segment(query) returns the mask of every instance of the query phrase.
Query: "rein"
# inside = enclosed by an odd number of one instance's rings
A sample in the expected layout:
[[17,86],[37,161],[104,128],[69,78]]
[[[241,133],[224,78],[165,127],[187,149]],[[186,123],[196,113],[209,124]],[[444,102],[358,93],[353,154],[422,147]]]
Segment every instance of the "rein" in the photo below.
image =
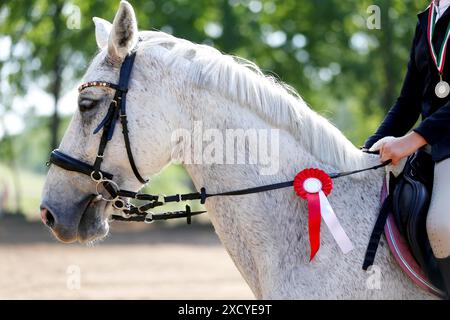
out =
[[[112,220],[134,222],[142,222],[151,223],[156,220],[166,220],[180,218],[186,218],[189,225],[191,221],[191,216],[199,215],[207,211],[191,211],[187,204],[185,210],[181,211],[158,213],[154,213],[148,210],[161,207],[168,203],[200,200],[201,205],[205,203],[206,199],[214,197],[239,196],[271,191],[291,187],[293,187],[294,181],[289,181],[243,189],[234,190],[218,193],[207,193],[205,188],[201,188],[199,192],[169,195],[157,195],[141,193],[120,189],[113,180],[113,175],[107,172],[99,171],[103,178],[96,181],[93,177],[96,172],[93,166],[71,157],[63,153],[58,150],[54,150],[51,154],[49,162],[58,166],[66,170],[73,171],[90,176],[93,181],[97,183],[97,191],[100,184],[107,190],[111,197],[109,200],[99,193],[105,201],[112,202],[114,208],[122,212],[122,215],[112,215]],[[336,179],[372,170],[376,170],[386,166],[392,161],[389,160],[381,164],[358,170],[328,174],[332,179]],[[123,198],[150,201],[146,204],[139,206],[127,203],[123,199]]]
[[[133,157],[128,131],[126,108],[126,97],[130,77],[136,54],[135,50],[125,58],[120,70],[119,84],[100,81],[87,82],[79,87],[79,92],[89,87],[105,87],[115,90],[115,95],[111,102],[106,115],[94,131],[94,135],[102,129],[102,135],[100,141],[96,158],[92,165],[72,157],[56,149],[52,151],[47,165],[53,164],[63,169],[83,174],[89,176],[96,185],[96,193],[93,198],[98,198],[111,203],[115,209],[121,212],[121,214],[112,214],[111,219],[116,221],[139,222],[151,223],[157,220],[165,220],[181,218],[186,218],[189,225],[191,221],[191,217],[205,213],[207,211],[192,211],[189,205],[185,205],[185,210],[159,213],[154,213],[149,210],[160,207],[168,203],[199,200],[202,205],[210,197],[240,196],[286,188],[293,187],[295,181],[289,181],[249,188],[216,193],[207,193],[205,188],[201,188],[199,192],[171,195],[167,196],[147,194],[121,189],[113,179],[113,174],[100,170],[107,144],[112,138],[117,121],[120,119],[128,159],[132,170],[137,180],[144,184],[149,182],[140,175]],[[331,179],[335,179],[381,168],[388,165],[391,161],[389,160],[381,164],[366,168],[352,171],[333,173],[329,174]],[[139,206],[130,203],[123,199],[133,199],[148,202]],[[102,189],[106,190],[108,197],[101,193]],[[375,154],[377,153],[363,150],[363,152]]]

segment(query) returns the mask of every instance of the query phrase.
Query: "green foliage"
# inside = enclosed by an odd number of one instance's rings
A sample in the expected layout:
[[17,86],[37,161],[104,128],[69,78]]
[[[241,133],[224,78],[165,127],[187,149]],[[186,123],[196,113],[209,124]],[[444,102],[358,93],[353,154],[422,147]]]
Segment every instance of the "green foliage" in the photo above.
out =
[[[6,209],[9,212],[17,212],[19,207],[21,212],[31,219],[39,219],[39,208],[41,192],[44,182],[44,175],[27,170],[20,170],[19,181],[14,182],[13,172],[9,168],[9,167],[0,162],[0,193],[7,192]],[[13,188],[14,183],[18,183],[20,191],[22,195],[21,204],[17,204],[17,189]]]

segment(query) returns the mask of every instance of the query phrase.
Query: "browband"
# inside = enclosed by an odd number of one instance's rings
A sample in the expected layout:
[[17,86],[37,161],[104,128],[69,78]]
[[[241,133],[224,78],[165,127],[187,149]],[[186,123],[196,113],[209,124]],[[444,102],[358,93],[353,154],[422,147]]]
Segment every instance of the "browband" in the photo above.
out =
[[79,86],[78,91],[79,92],[80,92],[89,87],[106,87],[111,88],[122,92],[126,92],[129,90],[125,87],[120,87],[120,86],[109,82],[99,81],[93,81],[85,83]]

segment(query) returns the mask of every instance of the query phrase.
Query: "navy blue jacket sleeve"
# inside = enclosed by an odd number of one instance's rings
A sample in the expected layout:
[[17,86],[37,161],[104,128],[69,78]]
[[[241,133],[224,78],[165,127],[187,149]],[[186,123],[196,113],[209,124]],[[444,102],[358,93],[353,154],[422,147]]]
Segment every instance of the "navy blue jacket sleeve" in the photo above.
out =
[[[423,80],[420,76],[415,61],[415,49],[420,30],[419,23],[416,28],[414,39],[410,53],[410,57],[405,78],[403,84],[400,95],[390,110],[374,135],[367,139],[364,145],[365,148],[370,148],[375,142],[384,137],[389,136],[399,137],[405,135],[414,125],[418,119],[421,113],[421,104],[423,88]],[[428,130],[426,126],[424,130]],[[450,112],[447,116],[450,117]]]
[[436,111],[430,116],[423,120],[421,123],[414,131],[418,133],[431,145],[433,145],[437,143],[450,132],[450,102],[448,102]]

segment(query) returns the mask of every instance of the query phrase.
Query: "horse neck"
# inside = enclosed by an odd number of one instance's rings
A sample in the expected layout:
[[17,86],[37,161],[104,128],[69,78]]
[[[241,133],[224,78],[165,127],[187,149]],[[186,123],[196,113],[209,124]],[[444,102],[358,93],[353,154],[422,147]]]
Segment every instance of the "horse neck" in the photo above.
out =
[[[249,182],[265,181],[269,183],[279,181],[292,180],[296,173],[306,168],[311,167],[319,168],[327,172],[349,171],[372,166],[379,164],[378,157],[362,153],[348,141],[342,133],[334,127],[328,132],[329,128],[323,129],[326,134],[324,139],[318,142],[312,141],[315,137],[309,132],[293,132],[282,125],[275,125],[263,114],[258,113],[250,107],[223,96],[215,92],[196,88],[189,88],[186,92],[190,99],[183,99],[190,102],[180,108],[189,112],[188,121],[183,125],[190,130],[193,143],[197,145],[189,151],[191,160],[207,160],[194,163],[185,164],[188,171],[192,173],[193,180],[198,186],[207,185],[222,189],[226,188],[247,187]],[[228,163],[227,153],[233,151],[237,154],[248,153],[251,147],[239,144],[235,146],[227,145],[226,140],[227,134],[236,129],[257,134],[257,143],[262,145],[255,146],[258,152],[258,164],[249,164],[247,158],[245,164]],[[223,143],[222,158],[224,164],[216,163],[208,163],[207,159],[202,159],[201,153],[206,146],[211,146],[211,129],[219,133]],[[330,163],[330,157],[322,158],[329,150],[316,151],[322,146],[326,150],[331,142],[334,150],[344,151],[346,160],[339,163]],[[319,121],[308,127],[322,131],[321,125],[330,126],[322,117],[308,109],[308,114],[302,116],[302,124],[317,117]],[[358,181],[366,181],[373,176],[373,172],[364,172],[350,179]],[[261,159],[261,155],[267,155],[267,159]],[[309,141],[302,136],[310,137]],[[271,159],[273,163],[267,164]],[[233,146],[237,149],[230,150]]]
[[[303,277],[309,272],[320,272],[320,267],[315,266],[316,270],[309,269],[308,258],[307,212],[305,203],[297,197],[290,188],[247,196],[226,198],[212,198],[208,200],[206,206],[219,237],[237,266],[257,297],[307,296],[308,282]],[[317,167],[329,172],[336,172],[336,167],[323,161],[310,153],[292,134],[285,130],[279,130],[280,147],[278,151],[279,169],[273,175],[260,175],[261,165],[223,164],[184,164],[197,188],[205,186],[210,193],[256,186],[266,184],[292,180],[296,173],[308,167]],[[360,249],[365,247],[378,209],[378,196],[383,171],[373,174],[363,174],[359,178],[351,177],[336,181],[330,201],[337,212],[341,223],[358,249],[345,259],[346,264],[352,264],[352,270],[359,269],[363,253]],[[276,129],[246,107],[206,92],[194,96],[206,103],[197,104],[198,108],[192,113],[192,121],[202,120],[203,128],[215,128],[223,132],[228,128],[257,128],[269,130]],[[336,246],[328,232],[324,232],[321,252],[316,259],[325,269],[328,257],[335,257]],[[377,158],[360,154],[365,158],[359,162],[365,162],[369,165],[377,163]],[[303,275],[298,274],[299,267],[304,267]],[[350,269],[349,265],[340,265],[345,269]],[[287,284],[290,280],[282,277],[290,277],[292,286]],[[283,283],[284,288],[275,288]],[[238,149],[237,152],[246,152]]]

